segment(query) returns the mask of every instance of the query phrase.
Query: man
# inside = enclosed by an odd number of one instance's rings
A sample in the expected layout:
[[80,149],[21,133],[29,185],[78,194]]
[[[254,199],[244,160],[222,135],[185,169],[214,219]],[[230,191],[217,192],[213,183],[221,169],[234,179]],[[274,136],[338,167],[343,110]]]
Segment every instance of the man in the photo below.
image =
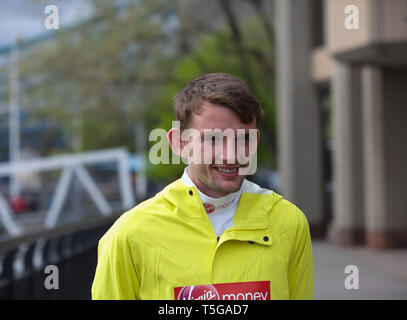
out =
[[[249,147],[259,139],[258,128],[263,112],[258,102],[245,84],[235,77],[220,72],[201,76],[190,82],[175,98],[175,113],[180,126],[169,131],[168,137],[172,150],[177,154],[188,159],[189,165],[180,179],[170,184],[155,196],[123,214],[100,240],[98,250],[98,264],[92,289],[92,299],[247,299],[313,299],[313,263],[311,242],[308,223],[303,213],[295,206],[277,194],[248,181],[242,173],[246,173],[254,153]],[[220,130],[235,135],[223,135],[218,141],[216,134],[207,135]],[[194,134],[184,136],[188,129]]]

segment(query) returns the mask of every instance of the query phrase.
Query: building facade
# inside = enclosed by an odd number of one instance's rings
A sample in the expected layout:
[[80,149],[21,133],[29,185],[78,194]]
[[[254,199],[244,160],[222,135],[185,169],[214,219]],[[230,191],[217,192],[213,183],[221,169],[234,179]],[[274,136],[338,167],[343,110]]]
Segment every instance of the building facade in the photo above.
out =
[[[373,248],[407,247],[407,34],[407,0],[275,0],[275,7],[278,83],[279,164],[284,195],[302,208],[310,222],[313,238],[328,236],[339,245],[366,245]],[[324,159],[327,145],[332,145],[332,185],[328,183],[329,170]],[[332,186],[332,193],[327,192],[328,186]],[[326,108],[330,117],[325,116]]]

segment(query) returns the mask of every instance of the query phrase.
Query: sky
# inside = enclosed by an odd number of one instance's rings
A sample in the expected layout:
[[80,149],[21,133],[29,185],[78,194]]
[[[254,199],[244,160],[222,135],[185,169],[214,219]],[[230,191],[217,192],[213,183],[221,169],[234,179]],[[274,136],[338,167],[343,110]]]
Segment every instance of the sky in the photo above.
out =
[[47,30],[44,26],[44,21],[48,15],[44,11],[48,5],[56,5],[59,11],[59,27],[62,28],[76,23],[90,16],[90,8],[88,0],[0,0],[0,48],[13,44],[18,38],[27,39],[49,32],[53,32],[53,30]]

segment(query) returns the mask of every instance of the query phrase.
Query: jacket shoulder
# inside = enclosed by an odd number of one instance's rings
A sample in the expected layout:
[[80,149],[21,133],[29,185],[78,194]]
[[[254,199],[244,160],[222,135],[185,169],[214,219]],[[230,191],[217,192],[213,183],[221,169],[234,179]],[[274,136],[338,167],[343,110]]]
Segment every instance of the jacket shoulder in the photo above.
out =
[[281,234],[291,230],[294,234],[308,230],[309,230],[309,226],[307,218],[303,211],[291,202],[283,198],[281,198],[272,208],[270,216],[271,220],[271,224],[274,228],[276,233]]
[[283,232],[292,227],[302,227],[307,224],[307,220],[305,214],[294,204],[272,190],[260,186],[246,179],[243,186],[243,193],[250,194],[249,200],[255,202],[256,202],[256,209],[261,210],[265,208],[268,213],[270,221],[270,224],[277,233]]
[[148,232],[150,230],[144,230],[154,225],[154,220],[157,219],[157,215],[165,214],[171,211],[173,206],[166,198],[165,195],[168,191],[177,186],[178,181],[175,181],[167,186],[161,191],[154,196],[140,203],[131,209],[125,212],[121,215],[118,218],[109,229],[102,238],[103,240],[112,237],[124,239],[132,235],[136,236],[144,232]]

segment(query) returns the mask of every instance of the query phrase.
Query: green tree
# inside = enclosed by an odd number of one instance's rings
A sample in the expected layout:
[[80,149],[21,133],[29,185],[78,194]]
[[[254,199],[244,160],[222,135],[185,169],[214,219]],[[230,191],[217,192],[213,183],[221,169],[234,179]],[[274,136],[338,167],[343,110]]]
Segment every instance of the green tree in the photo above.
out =
[[22,77],[25,81],[24,99],[28,102],[30,110],[38,117],[52,116],[66,131],[73,141],[79,142],[72,145],[72,151],[77,151],[118,146],[125,146],[134,151],[134,124],[144,122],[144,115],[161,84],[171,81],[171,71],[176,55],[173,37],[165,27],[171,24],[175,10],[175,1],[153,0],[127,4],[123,7],[118,6],[116,1],[99,0],[94,2],[94,18],[68,29],[61,29],[54,38],[40,44],[37,49],[27,54],[22,66]]

